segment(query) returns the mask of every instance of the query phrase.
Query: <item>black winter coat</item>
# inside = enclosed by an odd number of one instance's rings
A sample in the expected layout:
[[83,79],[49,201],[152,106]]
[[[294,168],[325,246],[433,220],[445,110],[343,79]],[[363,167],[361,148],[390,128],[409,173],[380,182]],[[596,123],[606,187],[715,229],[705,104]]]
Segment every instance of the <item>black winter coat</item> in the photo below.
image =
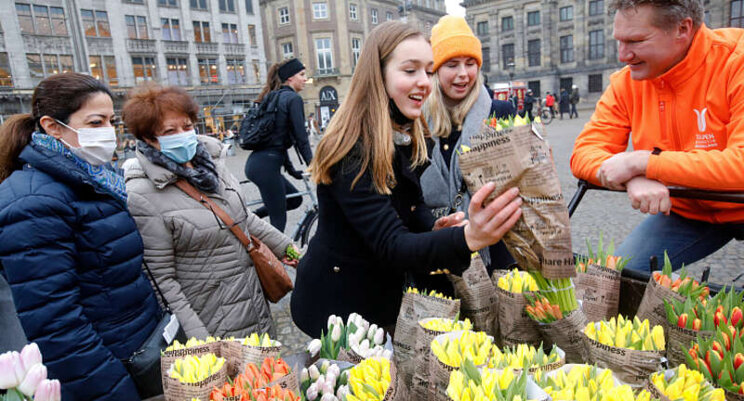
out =
[[422,273],[446,268],[457,274],[469,265],[471,252],[466,243],[462,226],[430,232],[435,220],[429,209],[424,205],[418,178],[411,170],[408,148],[396,145],[394,168],[397,184],[390,195],[382,195],[375,192],[369,170],[365,173],[351,190],[351,184],[359,172],[360,160],[351,153],[333,168],[331,185],[318,184],[319,220],[317,231],[297,269],[296,283],[291,302],[292,319],[300,329],[316,339],[325,327],[328,315],[335,314],[345,319],[351,312],[357,312],[371,322],[382,326],[394,324],[400,308],[406,271]]
[[293,89],[288,86],[282,86],[279,91],[278,111],[276,117],[274,131],[270,141],[262,150],[277,150],[284,151],[294,145],[299,150],[301,157],[308,166],[312,158],[312,153],[305,127],[305,118],[302,98]]

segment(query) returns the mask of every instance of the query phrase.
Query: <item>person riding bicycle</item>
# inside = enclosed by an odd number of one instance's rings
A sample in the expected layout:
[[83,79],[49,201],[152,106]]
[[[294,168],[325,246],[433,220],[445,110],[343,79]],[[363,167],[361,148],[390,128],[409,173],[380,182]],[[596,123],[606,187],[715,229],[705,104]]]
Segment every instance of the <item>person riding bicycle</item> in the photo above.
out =
[[312,159],[312,153],[305,124],[303,101],[298,93],[304,88],[306,80],[305,67],[298,59],[290,59],[273,65],[269,70],[267,82],[258,98],[259,102],[272,91],[279,90],[278,110],[271,142],[261,149],[254,150],[248,158],[245,165],[245,174],[258,188],[265,205],[254,212],[260,217],[269,216],[271,224],[279,230],[284,231],[286,225],[287,211],[301,207],[302,197],[286,198],[287,194],[298,193],[297,189],[280,173],[283,165],[288,174],[297,179],[302,179],[302,173],[294,168],[287,151],[290,147],[295,146],[305,164],[309,165]]
[[[609,7],[615,11],[614,35],[618,42],[619,59],[629,65],[611,76],[609,86],[602,96],[590,121],[576,140],[571,162],[572,173],[577,177],[611,189],[626,190],[633,207],[651,215],[632,231],[618,249],[617,256],[632,257],[628,269],[647,269],[650,256],[661,258],[666,249],[674,267],[694,262],[714,252],[734,238],[744,239],[744,205],[709,201],[670,198],[667,186],[680,186],[707,190],[744,191],[744,46],[744,30],[735,28],[711,30],[703,24],[704,9],[698,0],[613,0]],[[631,131],[633,151],[626,152]]]

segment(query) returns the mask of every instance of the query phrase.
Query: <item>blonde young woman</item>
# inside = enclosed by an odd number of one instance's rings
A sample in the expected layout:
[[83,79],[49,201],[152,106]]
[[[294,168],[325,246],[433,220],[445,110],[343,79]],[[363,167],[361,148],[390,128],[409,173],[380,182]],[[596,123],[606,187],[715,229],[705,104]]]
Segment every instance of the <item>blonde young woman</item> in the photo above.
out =
[[[469,207],[471,195],[466,189],[459,165],[459,149],[462,144],[468,144],[471,136],[478,133],[484,120],[490,116],[503,117],[513,116],[515,112],[512,103],[492,99],[483,83],[481,69],[482,61],[481,42],[472,32],[464,18],[450,15],[441,18],[433,28],[431,38],[434,61],[434,74],[432,94],[427,101],[424,111],[433,138],[433,146],[430,152],[431,164],[424,172],[420,179],[425,203],[434,210],[436,216],[459,212],[466,213]],[[505,267],[514,262],[502,242],[481,252],[486,263],[492,267]],[[452,293],[452,287],[448,280],[440,277],[414,275],[417,286]]]
[[291,306],[294,322],[310,336],[319,336],[329,315],[334,314],[344,317],[355,311],[380,326],[392,326],[398,313],[403,290],[405,272],[426,272],[446,267],[456,274],[469,265],[470,253],[496,243],[520,216],[517,189],[509,190],[487,205],[482,204],[494,187],[491,183],[473,195],[469,223],[459,215],[447,216],[436,220],[423,202],[418,179],[412,169],[425,163],[427,156],[420,111],[431,90],[430,76],[434,65],[429,43],[419,31],[401,22],[385,22],[372,31],[365,44],[346,99],[334,117],[318,147],[310,168],[316,183],[320,209],[318,229],[299,265]]

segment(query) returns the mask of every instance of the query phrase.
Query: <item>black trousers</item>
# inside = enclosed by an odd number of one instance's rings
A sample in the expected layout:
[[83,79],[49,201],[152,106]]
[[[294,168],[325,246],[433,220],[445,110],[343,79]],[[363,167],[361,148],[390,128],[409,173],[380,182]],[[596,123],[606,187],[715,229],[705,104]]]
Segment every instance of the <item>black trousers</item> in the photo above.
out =
[[280,172],[287,156],[285,151],[272,149],[268,150],[255,151],[248,157],[245,167],[245,176],[258,186],[264,205],[253,213],[261,217],[269,216],[272,226],[283,232],[286,225],[286,211],[298,208],[302,203],[302,197],[286,199],[287,194],[297,193],[298,191]]

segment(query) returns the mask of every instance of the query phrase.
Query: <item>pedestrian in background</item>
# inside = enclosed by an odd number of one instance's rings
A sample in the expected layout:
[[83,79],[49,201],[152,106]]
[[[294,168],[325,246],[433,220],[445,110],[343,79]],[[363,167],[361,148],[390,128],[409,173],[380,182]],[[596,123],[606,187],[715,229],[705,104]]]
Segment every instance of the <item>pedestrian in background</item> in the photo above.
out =
[[526,93],[524,101],[524,105],[525,113],[530,120],[534,120],[533,111],[535,99],[533,95],[533,91],[529,89]]
[[34,91],[31,103],[32,114],[15,115],[7,120],[0,129],[0,260],[14,298],[16,310],[28,340],[38,344],[50,377],[60,379],[63,400],[139,400],[136,387],[121,360],[128,358],[152,335],[160,319],[159,307],[151,286],[142,271],[143,250],[141,237],[128,210],[124,179],[108,166],[116,146],[112,92],[100,81],[85,74],[65,73],[51,76],[41,81]]
[[561,121],[563,119],[563,115],[564,113],[568,113],[570,117],[570,97],[566,89],[562,88],[560,92],[559,103],[560,117]]
[[[458,149],[463,145],[469,145],[471,137],[479,133],[485,120],[491,117],[500,118],[512,117],[517,113],[511,103],[490,98],[480,82],[482,58],[481,42],[473,33],[463,17],[447,15],[441,18],[432,29],[431,40],[434,63],[434,72],[432,93],[426,103],[424,114],[431,132],[433,144],[429,153],[431,164],[420,177],[425,204],[434,210],[436,216],[440,217],[459,212],[466,218],[471,196],[466,186],[460,169]],[[502,241],[484,250],[482,257],[491,270],[505,268],[514,262]],[[420,288],[433,289],[453,296],[453,288],[446,276],[414,275],[415,285]]]
[[144,246],[144,257],[165,297],[188,337],[228,336],[243,337],[255,332],[275,334],[271,314],[252,260],[245,247],[211,208],[194,199],[178,186],[178,181],[185,182],[218,205],[244,232],[255,236],[269,247],[278,258],[285,258],[291,240],[276,229],[247,210],[240,194],[240,183],[225,167],[227,148],[217,138],[197,135],[194,126],[198,118],[199,106],[183,88],[146,85],[134,89],[123,108],[123,120],[132,134],[138,139],[136,157],[127,164],[125,172],[129,208],[139,228]]
[[283,232],[286,225],[287,211],[301,207],[302,197],[285,198],[290,194],[299,192],[281,173],[282,165],[293,178],[302,179],[302,172],[295,169],[286,150],[295,146],[305,164],[309,165],[312,159],[312,153],[305,127],[303,100],[298,94],[305,86],[306,78],[304,65],[297,59],[293,58],[270,66],[268,73],[268,80],[257,100],[261,102],[271,91],[278,91],[278,111],[275,118],[274,131],[268,144],[262,148],[253,151],[246,161],[245,174],[259,189],[264,205],[254,212],[260,217],[269,216],[272,225]]
[[551,93],[552,92],[548,91],[546,92],[545,105],[550,110],[551,116],[551,117],[555,118],[555,103],[556,99],[555,98]]
[[580,96],[578,87],[576,85],[572,85],[572,90],[570,96],[571,111],[570,112],[570,118],[574,118],[572,117],[578,118],[579,116],[577,110],[577,104],[578,104],[580,100]]
[[310,169],[317,186],[319,217],[317,231],[297,269],[296,285],[291,300],[292,317],[297,326],[312,337],[318,337],[332,313],[345,319],[352,312],[358,313],[377,325],[390,328],[395,322],[400,308],[405,272],[427,273],[433,270],[447,268],[456,275],[469,266],[471,253],[495,243],[512,227],[521,214],[518,190],[511,189],[484,206],[483,202],[495,187],[491,183],[473,195],[469,223],[465,224],[461,213],[436,220],[423,202],[418,179],[413,170],[427,161],[427,155],[421,109],[431,90],[430,78],[434,65],[431,48],[424,34],[401,21],[388,21],[375,28],[367,39],[352,78],[347,98],[336,113],[319,144]]

